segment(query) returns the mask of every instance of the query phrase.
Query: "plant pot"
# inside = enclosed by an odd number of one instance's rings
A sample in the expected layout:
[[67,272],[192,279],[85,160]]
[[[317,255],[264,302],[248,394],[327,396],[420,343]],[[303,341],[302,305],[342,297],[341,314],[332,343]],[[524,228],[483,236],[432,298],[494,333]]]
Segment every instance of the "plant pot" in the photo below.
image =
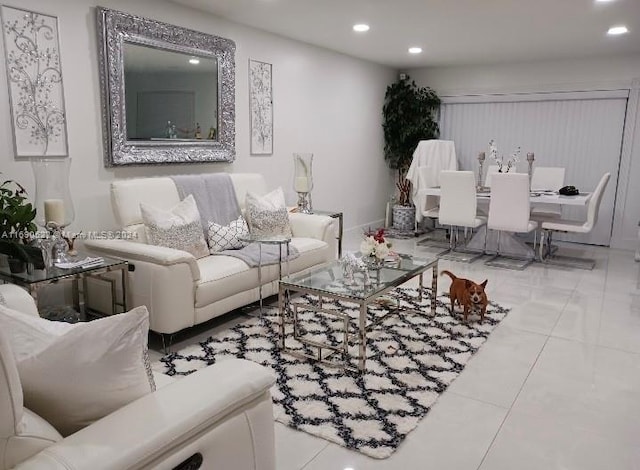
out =
[[414,229],[415,225],[415,207],[413,206],[393,205],[393,228],[397,230],[405,231],[409,231]]
[[26,262],[22,260],[17,258],[9,257],[8,261],[9,265],[10,272],[15,274],[22,273],[26,270]]

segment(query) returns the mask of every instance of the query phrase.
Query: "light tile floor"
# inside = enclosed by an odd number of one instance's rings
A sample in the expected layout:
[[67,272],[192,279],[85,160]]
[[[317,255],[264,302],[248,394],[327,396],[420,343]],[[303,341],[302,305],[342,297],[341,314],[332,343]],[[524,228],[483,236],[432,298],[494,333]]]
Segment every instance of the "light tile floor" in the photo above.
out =
[[[442,261],[439,269],[449,269],[458,275],[480,281],[488,279],[487,291],[490,299],[513,309],[427,415],[389,459],[377,460],[276,423],[277,470],[478,469],[484,470],[567,469],[640,469],[640,263],[634,262],[633,253],[589,246],[584,254],[598,259],[593,272],[533,264],[523,271],[513,271],[483,266],[483,259],[471,264]],[[174,347],[179,348],[243,320],[244,315],[229,315],[215,325],[206,325],[182,338]],[[426,255],[433,252],[415,245],[415,240],[394,240],[395,250],[416,255]],[[346,249],[358,250],[359,234],[345,240]],[[445,276],[439,284],[439,291],[448,290],[449,280]]]

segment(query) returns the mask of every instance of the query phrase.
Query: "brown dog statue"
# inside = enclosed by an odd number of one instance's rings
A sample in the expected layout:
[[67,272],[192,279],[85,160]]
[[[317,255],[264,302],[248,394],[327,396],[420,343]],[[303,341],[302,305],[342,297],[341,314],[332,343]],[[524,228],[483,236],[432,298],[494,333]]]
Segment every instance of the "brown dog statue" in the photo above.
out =
[[447,270],[443,270],[440,274],[446,274],[451,278],[452,282],[449,289],[451,304],[451,312],[454,313],[455,301],[463,308],[464,321],[466,324],[469,313],[479,312],[481,323],[484,319],[488,303],[488,299],[485,290],[488,280],[479,284],[467,279],[459,278]]

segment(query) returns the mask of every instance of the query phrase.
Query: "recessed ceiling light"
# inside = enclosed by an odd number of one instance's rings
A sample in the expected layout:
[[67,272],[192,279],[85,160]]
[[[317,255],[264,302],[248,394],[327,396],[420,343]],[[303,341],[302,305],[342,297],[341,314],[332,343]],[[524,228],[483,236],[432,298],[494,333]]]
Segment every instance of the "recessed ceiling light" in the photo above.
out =
[[607,33],[609,35],[619,35],[624,34],[629,32],[628,28],[625,26],[616,26],[609,28],[609,29]]
[[615,1],[616,0],[595,0],[597,4],[598,3],[607,3]]
[[370,26],[366,24],[356,24],[353,26],[353,30],[357,32],[365,32],[369,30],[370,28]]
[[422,52],[422,48],[420,47],[410,47],[408,50],[409,53],[414,54],[418,54]]
[[197,58],[191,58],[190,60],[189,58],[189,63],[195,65],[199,64],[200,62],[201,61]]

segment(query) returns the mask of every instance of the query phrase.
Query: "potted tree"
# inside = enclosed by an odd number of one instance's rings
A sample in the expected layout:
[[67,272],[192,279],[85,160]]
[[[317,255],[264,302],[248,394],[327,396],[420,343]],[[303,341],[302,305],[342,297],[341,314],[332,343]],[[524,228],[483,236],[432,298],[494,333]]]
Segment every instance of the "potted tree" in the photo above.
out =
[[0,186],[0,252],[9,256],[9,265],[12,272],[24,272],[27,257],[22,245],[31,239],[31,235],[36,229],[34,222],[36,211],[32,204],[27,200],[26,191],[20,184],[12,180],[5,180]]
[[428,87],[419,87],[405,74],[401,74],[399,80],[387,87],[383,109],[383,126],[385,143],[384,156],[390,168],[397,171],[397,180],[396,185],[398,192],[397,204],[393,207],[394,228],[408,230],[412,228],[415,220],[415,208],[410,201],[411,183],[405,178],[412,160],[414,151],[420,141],[438,138],[439,134],[439,128],[437,118],[441,101],[433,90]]

